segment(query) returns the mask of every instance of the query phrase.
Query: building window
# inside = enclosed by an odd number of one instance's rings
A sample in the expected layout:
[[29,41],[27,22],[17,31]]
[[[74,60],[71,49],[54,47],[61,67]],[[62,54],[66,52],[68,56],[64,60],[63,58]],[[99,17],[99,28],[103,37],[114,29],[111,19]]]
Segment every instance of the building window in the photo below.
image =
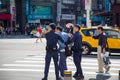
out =
[[97,10],[97,0],[92,0],[92,10]]
[[62,0],[62,3],[67,4],[75,4],[75,0]]
[[0,13],[9,13],[10,9],[10,8],[9,5],[10,7],[10,2],[7,1],[9,0],[0,0]]
[[104,0],[98,0],[98,8],[99,10],[103,10],[104,8]]
[[120,0],[117,0],[117,4],[120,4]]

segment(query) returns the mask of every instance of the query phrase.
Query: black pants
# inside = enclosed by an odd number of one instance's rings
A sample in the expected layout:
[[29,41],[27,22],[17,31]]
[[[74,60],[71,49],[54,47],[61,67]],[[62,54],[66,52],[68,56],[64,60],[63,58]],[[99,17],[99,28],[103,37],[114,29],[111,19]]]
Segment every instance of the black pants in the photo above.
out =
[[50,64],[51,60],[52,57],[54,62],[55,67],[55,71],[56,77],[59,77],[59,72],[58,59],[58,52],[57,51],[55,52],[48,52],[46,53],[45,62],[45,66],[44,77],[48,77],[49,69]]
[[74,63],[76,67],[76,74],[82,77],[83,77],[83,74],[81,65],[82,53],[80,52],[74,52],[73,55]]

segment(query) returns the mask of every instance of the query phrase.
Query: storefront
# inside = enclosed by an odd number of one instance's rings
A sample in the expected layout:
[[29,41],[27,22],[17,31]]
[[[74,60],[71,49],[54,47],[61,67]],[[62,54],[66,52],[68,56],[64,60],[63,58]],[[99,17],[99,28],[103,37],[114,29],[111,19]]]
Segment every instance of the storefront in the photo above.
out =
[[27,9],[27,13],[29,10],[29,13],[27,15],[27,23],[32,24],[43,25],[47,25],[52,22],[53,22],[54,17],[52,13],[52,6],[43,5],[45,6],[41,5],[28,5],[30,6],[27,5],[28,8],[29,6],[29,9]]
[[63,27],[68,23],[73,23],[74,25],[75,21],[75,15],[71,14],[62,14],[61,17],[61,26],[63,26]]
[[9,0],[0,0],[0,24],[2,27],[6,27],[4,28],[10,27],[11,14],[10,13],[10,4]]

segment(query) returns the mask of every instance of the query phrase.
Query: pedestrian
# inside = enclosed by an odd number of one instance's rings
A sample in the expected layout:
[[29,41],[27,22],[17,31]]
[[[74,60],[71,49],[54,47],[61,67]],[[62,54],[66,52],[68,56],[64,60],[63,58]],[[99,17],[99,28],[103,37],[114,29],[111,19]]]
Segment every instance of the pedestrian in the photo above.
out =
[[42,35],[42,27],[38,27],[37,30],[36,36],[37,36],[36,42],[37,44],[39,39],[42,43],[42,37],[41,39]]
[[76,67],[76,71],[74,75],[73,76],[74,78],[79,79],[84,79],[84,77],[81,65],[82,55],[82,35],[79,33],[80,27],[79,25],[74,25],[73,29],[75,33],[73,35],[72,41],[74,45],[72,48],[73,52],[73,57],[74,63]]
[[46,51],[45,64],[44,78],[41,80],[49,80],[47,79],[48,77],[49,67],[50,65],[51,59],[52,57],[54,62],[55,68],[56,80],[60,80],[59,75],[59,71],[58,58],[58,51],[57,44],[59,39],[63,44],[64,41],[59,35],[55,33],[55,31],[56,25],[54,23],[50,23],[52,24],[49,24],[49,31],[51,32],[49,32],[45,35],[46,39]]
[[[64,76],[64,71],[67,70],[67,66],[66,61],[67,56],[65,55],[65,51],[66,45],[60,41],[58,41],[59,47],[60,58],[59,61],[59,66],[61,77],[62,80],[63,80]],[[61,27],[57,27],[56,29],[56,33],[60,36],[61,36],[65,43],[66,42],[67,42],[69,38],[68,34],[64,32],[62,32],[62,28]]]
[[3,26],[1,32],[1,37],[6,37],[6,35],[5,28]]
[[107,46],[106,48],[107,44],[107,37],[105,33],[103,31],[103,26],[102,28],[101,26],[97,28],[97,31],[99,35],[97,36],[93,36],[93,33],[91,33],[91,35],[94,39],[98,39],[99,40],[98,43],[98,52],[97,56],[98,60],[98,72],[96,73],[104,73],[103,68],[104,67],[106,71],[105,71],[107,74],[110,69],[110,64],[109,66],[110,62],[108,58],[107,64],[104,64],[102,56],[102,55],[107,53],[106,52]]

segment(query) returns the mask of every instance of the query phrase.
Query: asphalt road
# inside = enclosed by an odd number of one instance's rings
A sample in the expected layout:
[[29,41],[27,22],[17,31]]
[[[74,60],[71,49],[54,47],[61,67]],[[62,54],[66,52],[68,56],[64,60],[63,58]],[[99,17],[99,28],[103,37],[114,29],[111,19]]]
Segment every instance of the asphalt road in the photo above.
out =
[[[41,80],[42,76],[43,78],[44,67],[45,49],[45,39],[43,39],[43,42],[35,43],[35,39],[27,39],[23,38],[25,39],[0,39],[0,80]],[[83,55],[82,65],[84,74],[85,76],[85,80],[118,80],[118,70],[120,70],[120,57],[119,55],[111,56],[111,62],[112,62],[110,74],[98,74],[96,73],[97,69],[97,64],[96,53],[93,55]],[[72,57],[70,57],[67,59],[68,69],[70,70],[74,73],[75,72],[75,68],[74,64],[72,60]],[[49,80],[55,80],[54,69],[53,60],[50,67]]]

